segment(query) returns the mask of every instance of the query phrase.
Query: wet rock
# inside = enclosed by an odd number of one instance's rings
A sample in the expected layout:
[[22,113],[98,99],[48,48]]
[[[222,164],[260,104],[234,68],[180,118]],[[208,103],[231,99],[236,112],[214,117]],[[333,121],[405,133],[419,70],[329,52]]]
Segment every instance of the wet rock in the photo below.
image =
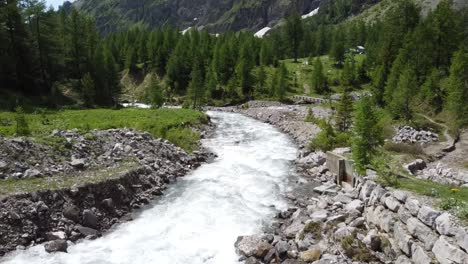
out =
[[57,240],[66,240],[67,237],[65,232],[61,231],[56,231],[58,232],[48,232],[46,235],[48,240],[52,240],[50,241]]
[[81,226],[77,226],[76,229],[79,233],[85,237],[92,236],[98,236],[99,234],[100,233],[96,230],[91,228]]
[[239,254],[248,257],[254,256],[256,254],[257,250],[257,245],[261,243],[262,241],[260,237],[255,235],[251,236],[239,236],[235,244],[235,246]]
[[65,240],[56,240],[47,243],[44,245],[45,251],[49,253],[62,252],[67,253],[68,244],[67,243]]
[[282,258],[287,255],[288,249],[289,251],[290,245],[285,241],[279,241],[275,246],[276,251],[280,257],[281,258]]
[[98,227],[98,219],[96,215],[93,211],[87,209],[83,211],[83,224],[86,228],[87,227],[95,229]]
[[269,243],[262,241],[257,244],[254,256],[257,258],[261,259],[264,258],[273,247]]

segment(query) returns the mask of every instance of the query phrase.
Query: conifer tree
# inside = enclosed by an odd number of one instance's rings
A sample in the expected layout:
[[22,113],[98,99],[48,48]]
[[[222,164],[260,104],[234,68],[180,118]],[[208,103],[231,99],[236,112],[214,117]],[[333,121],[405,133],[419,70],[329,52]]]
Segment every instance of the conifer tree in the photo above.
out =
[[341,76],[341,84],[345,86],[352,86],[355,84],[356,78],[356,74],[355,61],[353,56],[348,56],[345,61],[343,69]]
[[455,122],[455,126],[458,128],[464,125],[468,124],[468,54],[468,49],[465,44],[459,51],[455,53],[452,64],[450,70],[450,75],[447,89],[448,93],[447,102],[447,108],[448,112],[452,115]]
[[204,97],[205,93],[204,88],[204,83],[201,66],[200,67],[200,62],[195,59],[192,70],[191,75],[191,80],[189,85],[188,94],[189,99],[190,97],[191,103],[191,107],[195,109],[199,108],[203,105],[204,101]]
[[336,118],[335,116],[336,129],[341,132],[346,132],[351,128],[352,122],[353,104],[353,100],[351,96],[348,88],[345,88],[341,97],[341,99],[337,107]]
[[365,173],[366,168],[372,161],[376,153],[377,149],[383,142],[382,129],[379,123],[379,116],[376,108],[370,97],[365,97],[357,104],[356,108],[353,132],[352,145],[352,153],[355,164],[355,169],[360,173]]
[[291,16],[287,18],[286,23],[286,31],[288,38],[288,39],[291,43],[291,47],[293,55],[294,61],[295,62],[297,62],[299,51],[300,45],[303,38],[304,31],[301,17],[297,12]]
[[257,92],[260,94],[264,94],[265,92],[265,87],[267,79],[265,68],[262,63],[262,65],[260,65],[257,71]]
[[327,92],[328,88],[326,77],[324,73],[322,61],[318,57],[315,61],[312,76],[312,89],[318,94],[323,94]]
[[442,111],[443,107],[444,92],[441,86],[441,74],[439,70],[434,68],[430,72],[421,88],[421,95],[422,99],[428,107],[433,109],[434,113],[438,113]]
[[150,80],[147,88],[147,92],[149,97],[152,108],[157,108],[155,109],[162,107],[164,103],[164,94],[156,75],[155,74],[151,74]]
[[85,106],[87,107],[91,107],[94,105],[95,91],[95,84],[93,79],[90,73],[86,73],[82,79],[81,78],[82,92],[82,98]]
[[389,105],[391,112],[395,118],[402,118],[407,121],[411,120],[413,113],[412,99],[415,94],[417,94],[418,85],[414,69],[410,65],[406,65],[403,70],[399,78],[398,82],[397,87],[393,93],[392,99],[389,103]]

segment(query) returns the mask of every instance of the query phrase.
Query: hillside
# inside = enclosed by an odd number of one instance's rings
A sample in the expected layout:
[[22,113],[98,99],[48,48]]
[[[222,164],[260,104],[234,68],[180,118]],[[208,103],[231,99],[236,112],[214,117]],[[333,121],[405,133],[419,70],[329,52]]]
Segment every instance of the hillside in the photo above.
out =
[[96,1],[88,0],[77,0],[74,5],[88,12],[96,17],[98,26],[101,31],[108,32],[127,28],[135,23],[141,22],[148,24],[151,28],[171,25],[183,29],[190,27],[202,27],[213,32],[236,31],[245,29],[253,31],[268,26],[272,26],[282,18],[292,13],[296,10],[300,13],[305,14],[317,8],[324,1],[318,0],[301,0],[297,1],[289,0],[225,0],[221,1],[217,0],[145,0],[139,1],[117,0]]

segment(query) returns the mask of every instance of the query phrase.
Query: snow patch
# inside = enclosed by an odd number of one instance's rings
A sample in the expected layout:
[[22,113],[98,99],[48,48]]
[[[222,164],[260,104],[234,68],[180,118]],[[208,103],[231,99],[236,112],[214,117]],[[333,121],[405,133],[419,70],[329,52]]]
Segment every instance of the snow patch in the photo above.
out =
[[271,28],[269,27],[264,27],[264,28],[255,33],[254,36],[259,38],[263,38],[267,32],[271,30]]
[[302,19],[304,19],[314,16],[318,14],[319,8],[317,8],[313,10],[309,13],[302,16]]

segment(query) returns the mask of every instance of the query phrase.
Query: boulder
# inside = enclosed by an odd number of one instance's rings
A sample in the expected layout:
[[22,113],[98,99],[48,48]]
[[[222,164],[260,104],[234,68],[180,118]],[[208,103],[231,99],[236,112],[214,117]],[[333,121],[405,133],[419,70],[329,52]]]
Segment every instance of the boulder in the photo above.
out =
[[451,215],[448,213],[443,213],[435,219],[435,223],[436,229],[440,235],[452,236],[455,235],[455,231],[453,227],[453,224],[451,219]]
[[69,205],[68,207],[67,205],[63,211],[63,216],[70,220],[71,220],[77,223],[80,221],[80,210],[77,206],[73,205]]
[[413,216],[417,216],[420,208],[420,204],[419,201],[413,198],[407,198],[406,203],[405,201],[405,206]]
[[305,225],[299,221],[295,221],[284,230],[284,234],[289,238],[294,238],[298,232],[299,232],[303,229]]
[[412,260],[414,263],[415,264],[427,264],[432,263],[432,259],[422,247],[416,244],[413,244],[412,247],[412,252],[411,257],[412,255]]
[[48,232],[46,235],[48,240],[52,241],[55,240],[66,240],[67,237],[65,232],[61,231],[56,231],[58,232]]
[[458,230],[457,234],[456,235],[457,244],[465,251],[468,252],[468,233],[467,233],[463,230]]
[[389,209],[394,212],[397,212],[399,209],[401,205],[401,204],[396,198],[392,196],[388,196],[385,200],[385,206]]
[[459,248],[455,246],[448,242],[448,238],[444,236],[440,236],[440,238],[436,241],[432,250],[437,260],[442,264],[450,264],[454,263],[459,264],[463,264],[468,263],[468,254],[463,251]]
[[418,216],[417,214],[418,219],[422,221],[425,224],[430,227],[433,227],[435,223],[436,218],[440,215],[440,212],[437,211],[430,207],[426,206],[422,206],[418,212]]
[[90,228],[81,226],[77,226],[76,229],[81,235],[85,237],[92,236],[98,236],[99,232],[97,230]]
[[431,250],[432,247],[437,239],[437,237],[435,233],[431,229],[416,218],[413,217],[407,220],[407,227],[409,232],[412,236],[416,237],[421,241],[424,243],[424,248],[427,250]]
[[83,226],[95,229],[98,227],[98,219],[95,213],[91,210],[88,209],[83,211]]
[[68,246],[67,241],[63,240],[54,240],[56,241],[51,241],[47,243],[44,245],[45,251],[49,253],[62,252],[67,253],[67,250]]
[[419,171],[424,169],[428,166],[427,165],[425,161],[421,159],[418,159],[410,163],[405,165],[405,168],[412,174],[416,174],[418,170]]
[[29,169],[25,171],[23,177],[27,179],[30,178],[34,178],[43,176],[42,175],[42,174],[39,170],[35,169]]
[[262,241],[257,244],[254,255],[255,257],[260,259],[264,258],[273,247],[269,243]]
[[235,244],[235,246],[239,254],[248,257],[254,256],[257,252],[257,245],[261,243],[262,241],[260,237],[255,235],[251,236],[239,236]]
[[85,166],[85,161],[84,159],[80,159],[72,158],[72,161],[71,159],[70,165],[78,169],[83,169]]
[[356,210],[360,212],[362,212],[364,208],[364,205],[362,201],[360,200],[354,200],[345,206],[345,210],[349,211]]
[[408,193],[404,191],[400,190],[395,190],[393,193],[393,195],[396,199],[402,203],[405,203],[407,198],[408,198]]
[[278,241],[280,242],[276,243],[275,248],[277,252],[280,257],[286,255],[289,249],[290,249],[290,245],[285,241]]
[[329,214],[329,211],[327,210],[320,210],[315,212],[310,215],[311,220],[315,222],[322,222],[326,220]]
[[319,260],[321,256],[321,251],[317,249],[313,249],[302,252],[300,252],[299,257],[299,259],[303,261],[308,263]]
[[375,251],[379,251],[381,248],[382,241],[376,230],[370,230],[367,234],[362,241],[365,244]]
[[359,217],[355,219],[349,223],[349,226],[352,227],[360,227],[364,226],[365,220],[365,218],[363,217]]
[[405,228],[403,224],[399,223],[396,223],[394,227],[394,236],[400,250],[408,256],[411,256],[411,248],[413,243],[412,238],[408,233]]

